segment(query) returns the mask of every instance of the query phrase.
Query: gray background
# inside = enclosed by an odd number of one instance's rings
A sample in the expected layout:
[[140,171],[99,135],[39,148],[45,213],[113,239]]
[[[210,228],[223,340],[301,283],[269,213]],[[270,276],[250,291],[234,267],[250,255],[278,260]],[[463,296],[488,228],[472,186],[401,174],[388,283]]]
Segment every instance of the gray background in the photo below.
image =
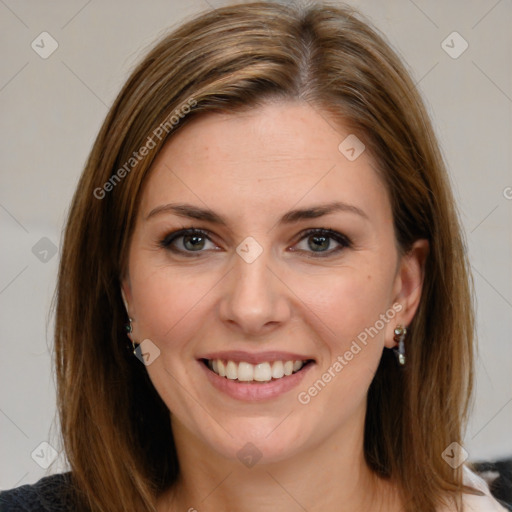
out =
[[[41,441],[58,447],[56,430],[50,431],[55,412],[55,395],[50,352],[53,325],[48,313],[56,279],[58,249],[65,216],[80,173],[97,132],[117,92],[142,53],[169,28],[198,11],[224,5],[215,0],[126,2],[88,0],[28,1],[0,0],[0,44],[3,62],[0,69],[1,159],[0,217],[2,240],[0,267],[0,337],[1,341],[0,376],[0,489],[36,481],[48,472],[36,464],[51,460],[51,452]],[[508,0],[452,1],[388,0],[351,1],[383,31],[408,64],[431,113],[449,168],[466,233],[476,288],[480,348],[474,409],[464,444],[471,461],[512,455],[510,428],[512,421],[512,273],[512,175],[511,171],[512,39],[512,2]],[[441,43],[455,30],[470,44],[466,51],[455,59],[447,54]],[[30,45],[45,30],[59,43],[56,51],[44,60]],[[62,455],[47,470],[56,473],[64,468]],[[446,40],[456,53],[462,48],[460,40]]]

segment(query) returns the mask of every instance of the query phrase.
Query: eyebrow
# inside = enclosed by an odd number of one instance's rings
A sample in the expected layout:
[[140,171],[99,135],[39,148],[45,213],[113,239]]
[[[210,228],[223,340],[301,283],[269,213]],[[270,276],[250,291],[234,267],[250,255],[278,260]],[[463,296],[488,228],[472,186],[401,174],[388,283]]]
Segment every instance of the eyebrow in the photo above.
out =
[[[361,209],[353,205],[342,202],[332,202],[322,205],[318,205],[303,209],[295,209],[288,212],[283,215],[278,222],[280,224],[289,224],[298,222],[304,220],[316,218],[336,212],[345,212],[355,214],[369,221],[368,215]],[[200,220],[224,226],[228,224],[224,217],[207,208],[200,208],[190,204],[182,203],[168,203],[170,204],[161,205],[153,209],[145,218],[146,221],[157,215],[165,213],[170,213],[178,216]]]

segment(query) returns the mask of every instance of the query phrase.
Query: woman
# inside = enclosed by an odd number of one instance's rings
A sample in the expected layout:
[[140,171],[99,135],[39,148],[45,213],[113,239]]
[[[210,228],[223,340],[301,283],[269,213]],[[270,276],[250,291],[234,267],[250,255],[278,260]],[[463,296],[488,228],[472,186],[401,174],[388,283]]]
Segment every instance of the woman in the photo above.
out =
[[422,102],[401,62],[381,37],[351,9],[318,4],[302,9],[267,2],[220,8],[185,23],[156,46],[132,74],[111,109],[95,143],[75,195],[65,233],[56,304],[56,361],[61,429],[71,471],[2,495],[5,510],[15,510],[16,502],[44,510],[135,511],[214,510],[403,511],[503,510],[484,483],[464,463],[462,436],[473,379],[473,320],[468,262],[444,164]]

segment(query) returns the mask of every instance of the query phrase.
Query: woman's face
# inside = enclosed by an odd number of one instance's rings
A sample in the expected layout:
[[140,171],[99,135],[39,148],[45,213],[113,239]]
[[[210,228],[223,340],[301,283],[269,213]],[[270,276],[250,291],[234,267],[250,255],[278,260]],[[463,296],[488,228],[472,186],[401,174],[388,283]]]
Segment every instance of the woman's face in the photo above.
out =
[[[229,458],[253,456],[268,462],[283,460],[350,431],[362,433],[366,395],[385,346],[393,347],[393,330],[398,323],[407,325],[413,317],[421,287],[421,270],[414,257],[398,259],[389,199],[368,152],[353,138],[347,130],[339,129],[326,115],[303,103],[270,104],[243,114],[211,114],[197,118],[170,140],[157,157],[144,189],[129,254],[128,273],[122,284],[130,316],[134,319],[132,339],[142,342],[151,381],[171,412],[173,428],[179,439],[192,439],[203,449]],[[186,228],[201,231],[176,233]]]

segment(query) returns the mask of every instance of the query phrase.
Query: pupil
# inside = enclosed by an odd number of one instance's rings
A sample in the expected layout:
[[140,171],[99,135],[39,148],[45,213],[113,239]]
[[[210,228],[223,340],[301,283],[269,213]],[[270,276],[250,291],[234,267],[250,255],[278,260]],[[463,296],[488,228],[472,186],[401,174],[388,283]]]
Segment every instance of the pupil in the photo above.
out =
[[[196,235],[186,235],[184,238],[184,244],[187,249],[191,249],[194,250],[198,248],[202,248],[202,245],[204,245],[204,240],[202,236]],[[187,247],[187,243],[192,243],[191,247]]]
[[313,244],[309,244],[311,248],[318,248],[322,251],[327,249],[329,245],[329,238],[324,236],[319,236],[315,235],[310,237],[310,240],[313,240]]

